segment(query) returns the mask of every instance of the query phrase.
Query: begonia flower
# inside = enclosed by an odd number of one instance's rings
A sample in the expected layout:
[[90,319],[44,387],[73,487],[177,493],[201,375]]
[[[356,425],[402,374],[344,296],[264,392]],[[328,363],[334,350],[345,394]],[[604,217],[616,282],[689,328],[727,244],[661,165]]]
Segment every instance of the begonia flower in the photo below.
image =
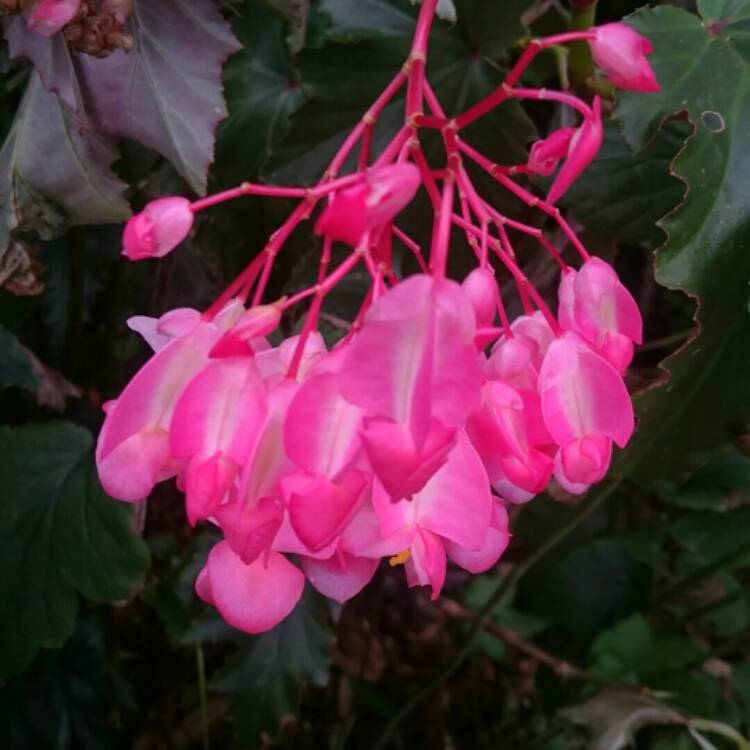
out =
[[176,247],[188,234],[192,228],[194,217],[190,201],[181,197],[168,197],[152,201],[140,212],[131,217],[127,222],[123,236],[123,255],[133,261],[164,256]]
[[413,164],[404,163],[373,168],[367,172],[364,180],[357,184],[339,191],[325,209],[316,223],[315,232],[329,237],[334,240],[340,240],[356,247],[365,235],[385,225],[411,201],[421,181],[418,169]]
[[603,139],[603,129],[601,117],[601,97],[595,96],[590,116],[585,117],[582,123],[576,130],[569,143],[567,154],[564,162],[551,186],[547,196],[547,201],[553,205],[560,199],[596,156],[601,146]]
[[626,90],[645,92],[660,92],[660,86],[646,57],[654,50],[651,41],[623,22],[615,22],[593,28],[596,37],[589,42],[594,61],[602,70],[613,85]]
[[571,140],[577,131],[573,128],[561,128],[554,131],[544,139],[537,140],[531,145],[527,166],[530,171],[541,176],[547,176],[551,175],[559,163],[568,153]]
[[573,331],[583,337],[594,349],[620,372],[624,371],[632,360],[634,344],[642,343],[642,317],[635,301],[610,265],[598,258],[591,258],[577,271],[568,268],[562,275],[559,290],[559,323],[564,330]]

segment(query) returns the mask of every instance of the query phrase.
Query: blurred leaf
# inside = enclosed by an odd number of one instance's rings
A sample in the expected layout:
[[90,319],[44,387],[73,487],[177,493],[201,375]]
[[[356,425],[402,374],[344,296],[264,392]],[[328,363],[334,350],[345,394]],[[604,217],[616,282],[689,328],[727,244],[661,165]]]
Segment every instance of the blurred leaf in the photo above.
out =
[[562,203],[589,229],[623,242],[632,243],[647,242],[656,246],[664,237],[655,223],[680,203],[685,191],[685,185],[670,175],[670,164],[687,138],[690,128],[685,121],[675,120],[665,124],[658,132],[653,141],[635,155],[624,138],[617,123],[611,122],[606,124],[604,143],[595,160],[569,190]]
[[666,483],[658,487],[659,494],[666,501],[673,505],[698,510],[725,510],[728,502],[737,499],[735,495],[750,496],[750,460],[731,447],[710,460],[706,465],[700,468],[686,481],[680,484]]
[[99,485],[91,457],[92,440],[87,431],[67,423],[58,422],[14,428],[0,427],[0,475],[3,479],[3,494],[0,503],[0,606],[0,675],[9,675],[21,670],[41,647],[52,648],[61,646],[73,631],[79,593],[93,601],[112,602],[128,596],[142,578],[148,565],[148,548],[132,531],[130,512],[125,506],[107,497]]
[[115,177],[109,167],[117,156],[111,140],[95,133],[87,121],[80,118],[55,95],[46,91],[37,75],[32,75],[10,132],[0,152],[0,262],[7,248],[12,231],[35,232],[45,240],[61,233],[67,224],[96,224],[118,222],[127,217],[129,210],[122,196],[125,185]]
[[569,651],[565,656],[581,656],[587,651],[592,638],[604,627],[636,610],[645,602],[649,587],[649,570],[634,559],[623,544],[613,539],[601,538],[574,547],[534,568],[521,582],[518,603],[524,609],[550,619],[560,633],[560,637]]
[[[672,525],[670,531],[672,536],[689,554],[691,564],[697,566],[719,561],[728,556],[739,555],[727,569],[746,568],[750,563],[750,508],[741,508],[722,514],[703,512],[690,513],[676,520]],[[742,554],[744,549],[748,554]]]
[[723,447],[730,436],[745,425],[750,412],[750,265],[750,211],[743,197],[750,177],[750,156],[746,135],[750,112],[750,90],[747,85],[750,68],[750,46],[744,29],[750,3],[721,0],[699,0],[701,19],[671,5],[642,10],[629,21],[655,44],[651,60],[662,92],[648,95],[623,94],[616,113],[629,144],[640,150],[655,133],[666,115],[686,111],[695,132],[673,164],[673,173],[688,185],[684,203],[660,223],[670,238],[656,256],[656,278],[659,283],[697,298],[700,334],[663,363],[670,380],[637,397],[639,428],[616,468],[640,481],[674,478]]
[[251,639],[247,648],[243,649],[212,683],[213,689],[233,694],[233,716],[241,741],[254,747],[262,731],[276,732],[281,716],[294,712],[299,698],[299,691],[303,681],[321,685],[327,682],[329,666],[328,651],[331,645],[331,633],[325,625],[325,612],[321,598],[308,587],[292,613],[274,629]]
[[574,723],[586,725],[591,729],[593,736],[592,750],[620,750],[630,745],[638,731],[653,724],[684,724],[685,720],[680,714],[650,698],[638,694],[611,689],[603,691],[580,705],[563,710],[562,714]]
[[33,370],[32,362],[16,337],[4,327],[0,325],[0,373],[0,387],[17,386],[33,391],[38,385],[38,379]]
[[591,670],[619,681],[649,685],[662,674],[687,669],[705,653],[693,640],[676,632],[652,630],[643,615],[635,614],[599,634],[591,646]]
[[[7,730],[14,731],[17,735],[8,747],[14,750],[52,749],[57,750],[112,750],[122,746],[111,715],[113,694],[112,675],[108,673],[107,656],[102,630],[93,619],[85,619],[65,647],[60,652],[44,652],[29,673],[0,693],[0,703],[16,713],[12,717],[0,707],[0,729],[4,738],[8,738]],[[123,674],[118,674],[115,679],[121,682],[116,689],[122,691]]]

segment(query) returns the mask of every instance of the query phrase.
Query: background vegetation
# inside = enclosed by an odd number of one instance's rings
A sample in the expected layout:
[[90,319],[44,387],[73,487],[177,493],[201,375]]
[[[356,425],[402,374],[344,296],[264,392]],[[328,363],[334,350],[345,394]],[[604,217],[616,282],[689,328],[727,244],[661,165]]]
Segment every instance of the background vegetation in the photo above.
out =
[[[6,748],[71,750],[264,747],[326,750],[404,748],[686,749],[747,748],[750,728],[750,591],[750,439],[746,430],[750,399],[750,0],[705,0],[640,9],[628,21],[654,42],[653,65],[663,90],[659,95],[618,94],[601,153],[565,201],[592,250],[614,262],[639,301],[646,321],[646,340],[629,375],[640,419],[636,438],[618,457],[611,478],[584,499],[540,497],[513,513],[514,540],[497,570],[472,579],[452,569],[441,602],[406,587],[401,572],[383,567],[365,592],[341,609],[308,590],[293,615],[273,631],[254,638],[234,632],[194,596],[191,585],[213,538],[210,526],[189,529],[175,487],[164,485],[134,511],[103,495],[90,456],[104,401],[113,397],[148,355],[124,322],[132,313],[157,315],[178,305],[205,306],[286,215],[283,202],[248,198],[202,216],[182,249],[162,261],[130,264],[119,258],[121,223],[148,200],[166,194],[195,195],[247,179],[309,182],[404,59],[415,13],[404,0],[151,0],[134,0],[133,50],[100,59],[70,52],[61,34],[50,41],[28,33],[17,16],[5,20],[0,83],[0,533],[0,739]],[[569,8],[547,0],[455,0],[458,21],[440,23],[432,39],[431,75],[446,106],[457,112],[495,86],[526,36],[564,29]],[[521,161],[530,141],[562,122],[559,111],[508,104],[473,127],[467,137],[499,162]],[[271,281],[275,292],[296,288],[314,273],[315,239],[302,231]],[[326,332],[333,341],[361,293],[356,279],[331,297]],[[553,292],[554,269],[518,238],[535,286]],[[597,20],[617,20],[637,8],[632,0],[600,0]],[[559,76],[558,60],[542,55],[529,77],[540,85]],[[578,51],[571,60],[572,85],[586,90],[591,63]],[[414,237],[426,229],[418,200],[407,217]],[[495,186],[498,203],[522,214]]]

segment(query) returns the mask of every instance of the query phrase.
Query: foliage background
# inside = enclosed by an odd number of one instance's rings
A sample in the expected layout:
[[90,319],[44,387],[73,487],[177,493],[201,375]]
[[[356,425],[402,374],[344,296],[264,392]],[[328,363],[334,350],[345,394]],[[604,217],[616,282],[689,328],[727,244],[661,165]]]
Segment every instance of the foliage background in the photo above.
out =
[[[637,11],[628,21],[652,39],[660,95],[617,95],[603,149],[564,205],[594,251],[615,263],[642,306],[647,336],[629,376],[640,418],[636,438],[618,458],[612,478],[582,501],[542,497],[514,512],[514,540],[498,569],[474,579],[452,570],[441,603],[406,587],[399,572],[383,568],[367,591],[342,608],[328,605],[310,589],[287,622],[255,639],[232,631],[194,597],[191,584],[213,539],[210,528],[188,529],[175,488],[165,485],[134,511],[108,499],[98,485],[90,454],[104,399],[112,398],[148,355],[123,322],[132,313],[156,315],[179,305],[204,306],[258,249],[289,208],[281,202],[249,198],[206,214],[178,252],[159,262],[128,264],[118,258],[121,222],[153,196],[202,194],[248,178],[308,182],[404,59],[415,10],[404,0],[134,0],[134,51],[100,60],[70,54],[60,36],[48,41],[25,32],[19,18],[4,20],[0,114],[0,571],[0,735],[12,750],[132,748],[527,748],[616,750],[629,744],[650,750],[746,747],[750,727],[749,602],[750,534],[750,440],[747,435],[750,275],[750,0],[662,3]],[[447,108],[456,113],[496,85],[524,36],[563,29],[567,9],[557,2],[456,0],[457,24],[439,23],[431,43],[430,73]],[[531,139],[564,122],[561,112],[509,104],[471,128],[467,137],[499,162],[521,161]],[[313,273],[314,241],[306,231],[295,234],[272,279],[273,293],[296,287]],[[328,337],[337,336],[336,319],[350,316],[360,291],[357,277],[330,299]],[[548,294],[554,288],[553,270],[528,248],[528,274]],[[613,20],[637,10],[632,0],[600,0],[597,20]],[[538,85],[556,78],[555,59],[542,56],[528,77]],[[415,236],[426,230],[418,201],[406,218]],[[508,211],[522,212],[498,191],[494,199]],[[381,127],[396,122],[390,109]]]

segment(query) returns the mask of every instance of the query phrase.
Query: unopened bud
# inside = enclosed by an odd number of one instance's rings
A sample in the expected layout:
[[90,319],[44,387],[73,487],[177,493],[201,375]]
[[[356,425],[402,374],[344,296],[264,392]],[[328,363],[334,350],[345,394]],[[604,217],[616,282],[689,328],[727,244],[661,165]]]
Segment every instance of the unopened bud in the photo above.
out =
[[162,257],[175,248],[189,233],[193,223],[194,215],[191,209],[190,201],[181,197],[170,197],[152,201],[139,213],[133,216],[127,223],[123,237],[123,254],[132,261],[155,257]]

